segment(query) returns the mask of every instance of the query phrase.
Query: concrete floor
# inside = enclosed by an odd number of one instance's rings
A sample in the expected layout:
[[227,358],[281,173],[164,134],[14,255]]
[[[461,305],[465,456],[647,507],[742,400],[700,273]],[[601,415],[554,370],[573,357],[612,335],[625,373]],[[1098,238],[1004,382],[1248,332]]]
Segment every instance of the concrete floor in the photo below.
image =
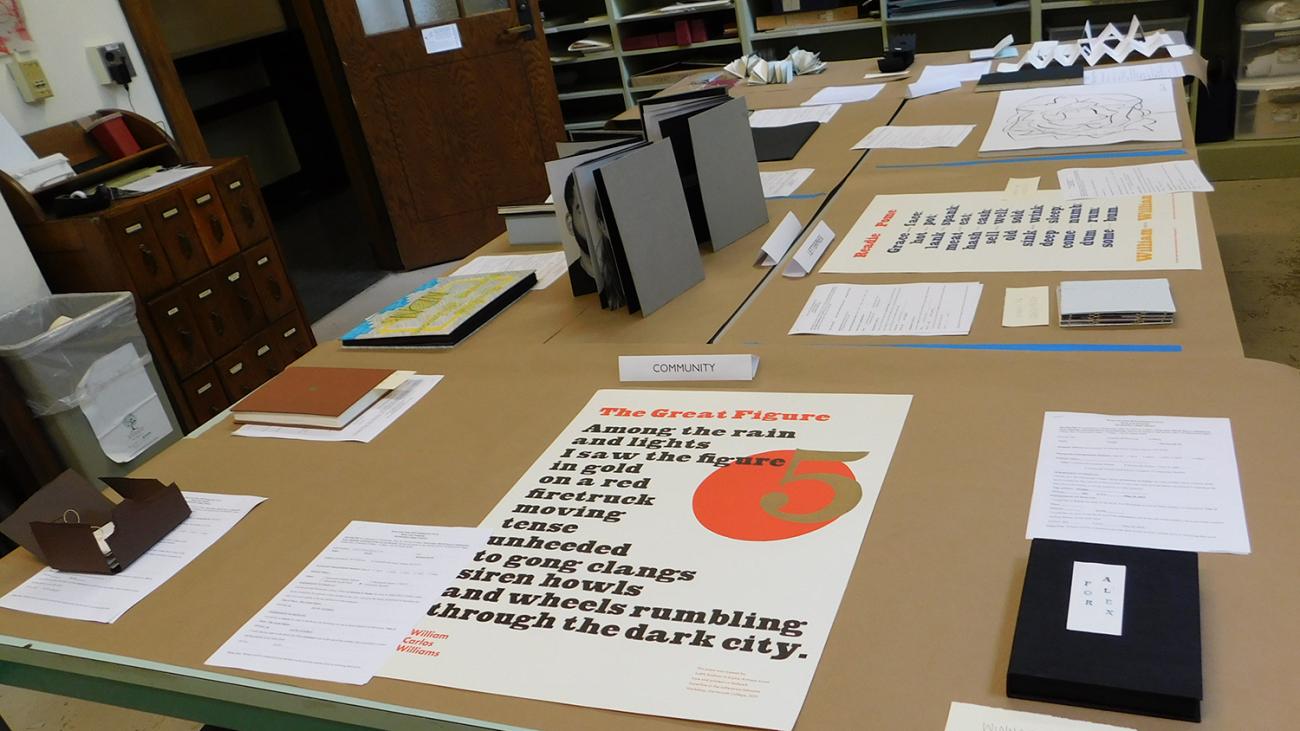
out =
[[[1209,201],[1246,356],[1300,367],[1300,217],[1296,213],[1300,199],[1300,178],[1271,180],[1219,182]],[[195,731],[199,724],[0,686],[0,714],[15,731],[99,731],[103,730],[160,731]],[[330,338],[406,290],[401,288],[440,274],[443,270],[400,276],[376,286],[369,300],[356,303],[364,313],[355,317],[349,312],[317,322],[318,334]]]

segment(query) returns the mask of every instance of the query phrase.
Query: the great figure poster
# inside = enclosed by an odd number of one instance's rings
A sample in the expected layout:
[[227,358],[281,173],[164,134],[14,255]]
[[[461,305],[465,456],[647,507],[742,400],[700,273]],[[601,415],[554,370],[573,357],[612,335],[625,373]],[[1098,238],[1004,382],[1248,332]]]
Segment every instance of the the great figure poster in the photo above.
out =
[[399,649],[381,675],[478,691],[619,710],[774,729],[792,729],[806,696],[910,406],[908,395],[818,394],[609,390],[598,392],[481,524],[492,531],[490,541]]

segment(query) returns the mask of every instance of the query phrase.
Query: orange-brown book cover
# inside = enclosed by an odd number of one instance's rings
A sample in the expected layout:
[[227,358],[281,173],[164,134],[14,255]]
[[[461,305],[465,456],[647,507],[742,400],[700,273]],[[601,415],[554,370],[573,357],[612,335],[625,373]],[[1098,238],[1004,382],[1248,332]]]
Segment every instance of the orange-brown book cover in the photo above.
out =
[[363,399],[395,372],[390,369],[372,369],[313,367],[290,367],[235,405],[234,413],[296,414],[338,418]]

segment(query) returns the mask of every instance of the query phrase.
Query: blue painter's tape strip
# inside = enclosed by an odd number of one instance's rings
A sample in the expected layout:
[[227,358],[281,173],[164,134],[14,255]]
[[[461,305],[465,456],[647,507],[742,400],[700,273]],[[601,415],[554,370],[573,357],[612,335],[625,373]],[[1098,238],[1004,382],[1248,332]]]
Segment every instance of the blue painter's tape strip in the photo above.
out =
[[958,167],[982,165],[1047,161],[1062,161],[1096,159],[1141,158],[1170,157],[1185,156],[1187,152],[1181,149],[1169,150],[1120,151],[1093,153],[1081,153],[1056,155],[995,158],[934,163],[892,164],[879,165],[878,169],[929,168],[930,167]]
[[1030,343],[982,343],[968,344],[954,343],[950,344],[938,343],[900,343],[876,345],[870,347],[879,347],[1000,351],[1067,352],[1182,352],[1183,346],[1175,344],[1110,344],[1058,343],[1034,344]]

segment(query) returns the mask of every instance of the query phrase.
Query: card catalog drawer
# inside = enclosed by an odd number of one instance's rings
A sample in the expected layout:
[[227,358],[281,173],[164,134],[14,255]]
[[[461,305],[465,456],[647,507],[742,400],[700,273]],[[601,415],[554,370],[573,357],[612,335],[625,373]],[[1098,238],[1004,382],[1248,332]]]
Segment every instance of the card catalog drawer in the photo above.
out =
[[146,209],[142,206],[135,206],[128,210],[106,217],[105,222],[117,247],[136,290],[143,300],[171,286],[176,281],[173,272],[160,246],[154,230],[149,221]]
[[268,380],[278,374],[284,367],[281,350],[279,346],[279,333],[273,327],[269,327],[252,337],[247,344],[251,351],[250,366],[258,371],[263,380]]
[[250,337],[264,328],[267,322],[250,276],[242,258],[236,258],[217,266],[214,270],[217,277],[217,284],[224,289],[230,301],[236,324],[243,338]]
[[182,388],[186,400],[197,422],[203,423],[225,410],[231,403],[213,367],[208,367],[191,377],[183,381]]
[[184,300],[191,308],[194,320],[211,356],[216,357],[229,352],[239,345],[244,339],[226,287],[218,285],[217,272],[210,272],[196,278],[183,287]]
[[257,244],[269,236],[270,230],[258,187],[245,161],[242,160],[213,176],[241,248],[247,249]]
[[191,308],[182,291],[176,290],[153,300],[148,307],[153,323],[176,370],[183,379],[209,363],[211,358],[197,327]]
[[311,350],[314,344],[310,331],[305,325],[300,315],[295,313],[276,321],[267,329],[274,334],[278,342],[278,348],[282,367],[287,367]]
[[265,361],[256,355],[257,347],[250,341],[216,362],[217,374],[232,401],[238,401],[249,394],[272,376],[275,372],[268,372]]
[[268,318],[274,319],[288,314],[296,309],[296,303],[283,266],[273,241],[268,240],[243,254],[259,299]]
[[210,264],[199,238],[192,219],[179,192],[172,191],[147,205],[148,216],[156,231],[157,237],[176,278],[180,280],[190,279],[206,270]]
[[214,264],[226,260],[240,251],[212,178],[206,175],[201,175],[182,184],[180,191],[202,245],[210,261]]

